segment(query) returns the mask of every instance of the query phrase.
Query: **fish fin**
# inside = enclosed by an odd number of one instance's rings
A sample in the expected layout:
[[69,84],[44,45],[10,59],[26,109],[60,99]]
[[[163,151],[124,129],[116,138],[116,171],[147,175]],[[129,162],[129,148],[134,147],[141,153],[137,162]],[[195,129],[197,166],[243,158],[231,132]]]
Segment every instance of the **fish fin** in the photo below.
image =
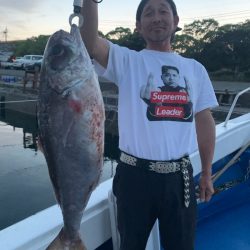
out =
[[79,235],[76,239],[75,239],[71,241],[71,240],[65,238],[63,233],[63,229],[62,229],[55,239],[54,239],[46,249],[47,250],[87,250],[87,249],[80,237]]

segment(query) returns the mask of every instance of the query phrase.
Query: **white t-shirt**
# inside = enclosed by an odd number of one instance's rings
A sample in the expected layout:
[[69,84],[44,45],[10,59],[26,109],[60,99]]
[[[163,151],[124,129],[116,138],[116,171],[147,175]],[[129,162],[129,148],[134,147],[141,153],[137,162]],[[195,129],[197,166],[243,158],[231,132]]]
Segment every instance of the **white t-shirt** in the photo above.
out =
[[[119,89],[118,114],[119,140],[119,148],[123,151],[140,158],[154,160],[170,160],[177,159],[187,154],[190,154],[197,149],[197,144],[194,115],[198,112],[218,105],[211,82],[205,69],[201,64],[194,60],[185,58],[175,53],[154,51],[145,49],[139,52],[110,43],[110,49],[107,69],[101,69],[100,66],[96,65],[97,72],[102,76],[118,85]],[[151,78],[151,91],[150,98],[142,98],[141,92],[147,83]],[[174,77],[177,82],[175,88],[163,83],[163,72],[166,80],[172,82]]]

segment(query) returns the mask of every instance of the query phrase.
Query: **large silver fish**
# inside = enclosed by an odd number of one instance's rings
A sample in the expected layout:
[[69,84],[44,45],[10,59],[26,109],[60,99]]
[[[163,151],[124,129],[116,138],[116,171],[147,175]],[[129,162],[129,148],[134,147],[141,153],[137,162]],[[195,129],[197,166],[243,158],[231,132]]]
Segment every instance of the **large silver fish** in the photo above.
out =
[[65,249],[69,250],[74,249],[86,249],[79,235],[80,224],[84,209],[93,190],[98,183],[103,163],[104,131],[104,124],[105,116],[103,100],[99,85],[97,76],[94,71],[90,58],[82,41],[78,27],[73,25],[70,33],[61,30],[55,33],[50,37],[45,50],[43,63],[41,71],[40,87],[38,105],[38,115],[39,137],[40,143],[45,156],[56,197],[62,211],[64,226],[55,240],[51,243],[47,249]]

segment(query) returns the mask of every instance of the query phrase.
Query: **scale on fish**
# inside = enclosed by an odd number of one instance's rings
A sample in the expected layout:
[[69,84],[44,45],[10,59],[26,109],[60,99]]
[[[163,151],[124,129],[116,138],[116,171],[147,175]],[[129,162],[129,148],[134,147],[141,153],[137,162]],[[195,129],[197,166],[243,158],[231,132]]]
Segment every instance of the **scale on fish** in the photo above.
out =
[[60,206],[62,212],[64,225],[61,231],[51,244],[46,248],[49,250],[84,250],[86,249],[79,233],[82,216],[90,196],[92,192],[98,183],[102,168],[103,162],[104,140],[104,126],[105,114],[103,100],[97,76],[95,72],[91,61],[81,37],[79,29],[75,24],[71,24],[71,29],[70,33],[60,30],[53,34],[48,41],[45,49],[43,63],[41,70],[39,95],[38,100],[38,115],[39,137],[40,143],[47,162],[50,178],[53,185],[57,201]]

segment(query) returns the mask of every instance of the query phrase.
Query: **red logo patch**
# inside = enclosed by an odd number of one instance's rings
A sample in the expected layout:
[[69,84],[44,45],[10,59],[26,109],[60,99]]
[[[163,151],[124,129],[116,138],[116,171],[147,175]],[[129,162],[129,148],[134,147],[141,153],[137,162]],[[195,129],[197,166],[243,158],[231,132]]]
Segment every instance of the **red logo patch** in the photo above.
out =
[[184,116],[184,109],[181,107],[162,106],[159,106],[155,108],[155,115],[158,117],[165,118],[169,117],[170,118],[183,118]]
[[151,92],[151,103],[170,103],[187,104],[188,102],[187,93],[185,92],[159,92],[155,91],[157,92]]

